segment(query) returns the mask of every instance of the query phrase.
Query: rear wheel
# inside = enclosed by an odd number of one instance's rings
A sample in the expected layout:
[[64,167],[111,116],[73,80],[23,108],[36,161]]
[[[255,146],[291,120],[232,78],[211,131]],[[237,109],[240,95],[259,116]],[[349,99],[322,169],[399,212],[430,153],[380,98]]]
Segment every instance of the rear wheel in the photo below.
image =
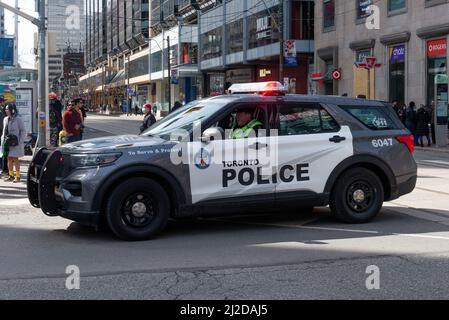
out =
[[114,189],[109,198],[107,204],[106,219],[109,227],[115,235],[124,240],[133,241],[149,240],[161,232],[166,227],[170,214],[170,208],[169,197],[163,188],[156,181],[146,178],[133,178],[122,183]]
[[344,173],[337,181],[334,187],[331,197],[331,202],[330,206],[333,213],[339,221],[347,223],[366,223],[371,221],[379,214],[384,202],[384,189],[381,181],[377,175],[370,170],[363,168],[355,168]]

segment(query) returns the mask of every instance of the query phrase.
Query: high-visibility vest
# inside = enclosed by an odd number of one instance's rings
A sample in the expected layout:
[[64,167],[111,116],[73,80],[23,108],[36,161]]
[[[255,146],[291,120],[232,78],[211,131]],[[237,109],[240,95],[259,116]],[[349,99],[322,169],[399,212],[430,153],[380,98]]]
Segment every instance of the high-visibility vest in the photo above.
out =
[[255,119],[254,119],[242,128],[238,128],[233,130],[230,137],[232,139],[242,139],[249,138],[255,127],[264,125],[263,124],[263,123]]

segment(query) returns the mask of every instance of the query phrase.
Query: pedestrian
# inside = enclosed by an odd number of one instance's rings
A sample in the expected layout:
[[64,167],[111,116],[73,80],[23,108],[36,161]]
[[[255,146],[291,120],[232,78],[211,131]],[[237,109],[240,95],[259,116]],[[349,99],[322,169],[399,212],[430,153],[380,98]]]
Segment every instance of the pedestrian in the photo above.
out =
[[71,143],[83,140],[82,139],[82,118],[80,110],[81,103],[81,99],[75,99],[68,110],[64,113],[63,118],[63,125],[64,129],[67,134],[67,143]]
[[62,124],[62,111],[63,107],[56,94],[52,92],[49,95],[49,114],[50,136],[50,145],[53,147],[58,147],[59,133],[63,129]]
[[406,115],[407,107],[404,102],[400,102],[399,105],[399,117],[401,121],[405,126],[406,123]]
[[155,116],[152,112],[152,108],[151,104],[147,103],[145,106],[146,113],[143,122],[142,126],[140,128],[141,133],[142,133],[152,126],[157,121]]
[[395,112],[398,116],[399,118],[400,114],[400,103],[399,105],[398,101],[394,101],[392,105]]
[[415,102],[411,101],[406,111],[405,118],[405,125],[408,130],[415,136],[415,144],[417,143],[416,130],[416,112],[415,110],[416,106]]
[[428,146],[430,147],[431,146],[431,142],[429,128],[430,120],[430,115],[429,113],[424,106],[421,106],[418,111],[416,115],[416,124],[417,122],[416,129],[417,143],[422,147],[424,147],[423,137],[426,137]]
[[[8,176],[9,172],[8,173],[8,168],[7,153],[3,154],[2,150],[2,144],[0,141],[0,178],[4,176]],[[2,137],[4,128],[4,119],[7,117],[5,111],[5,107],[4,105],[0,105],[0,138]]]
[[153,106],[153,110],[152,110],[154,115],[156,116],[158,111],[158,105],[157,107],[158,103],[159,102],[155,102]]
[[436,135],[435,118],[435,101],[432,101],[430,107],[431,126],[431,130],[432,144],[436,145]]
[[[3,157],[7,154],[8,168],[8,177],[3,181],[18,183],[21,181],[20,168],[20,158],[24,156],[24,142],[26,137],[26,133],[24,123],[22,119],[18,114],[16,106],[12,104],[7,105],[5,110],[6,116],[3,121],[3,130],[1,142]],[[15,170],[15,176],[14,173],[14,168]]]
[[174,105],[171,111],[172,112],[174,112],[180,109],[181,107],[182,109],[182,105],[181,102],[177,101],[174,103]]

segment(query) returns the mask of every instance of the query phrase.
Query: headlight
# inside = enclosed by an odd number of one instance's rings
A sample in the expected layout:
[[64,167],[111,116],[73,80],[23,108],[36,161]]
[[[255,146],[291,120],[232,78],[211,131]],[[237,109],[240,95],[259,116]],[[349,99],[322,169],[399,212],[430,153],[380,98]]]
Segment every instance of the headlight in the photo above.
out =
[[72,155],[71,158],[72,167],[89,167],[106,165],[111,164],[118,160],[122,155],[122,153],[110,153],[108,154],[86,154]]

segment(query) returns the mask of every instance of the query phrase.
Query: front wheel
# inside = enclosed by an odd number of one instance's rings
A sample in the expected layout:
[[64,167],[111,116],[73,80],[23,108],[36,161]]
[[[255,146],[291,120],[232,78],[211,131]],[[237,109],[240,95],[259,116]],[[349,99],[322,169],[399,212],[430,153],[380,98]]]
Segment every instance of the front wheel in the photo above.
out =
[[108,226],[116,236],[123,240],[132,241],[136,241],[149,240],[164,230],[169,219],[170,213],[170,205],[169,198],[165,190],[156,181],[146,178],[132,178],[122,183],[114,189],[109,198],[107,204],[106,218]]
[[337,181],[332,193],[330,206],[333,213],[338,220],[347,223],[351,223],[358,224],[370,222],[380,213],[384,200],[384,189],[381,181],[375,173],[370,170],[363,168],[356,168],[345,172]]

